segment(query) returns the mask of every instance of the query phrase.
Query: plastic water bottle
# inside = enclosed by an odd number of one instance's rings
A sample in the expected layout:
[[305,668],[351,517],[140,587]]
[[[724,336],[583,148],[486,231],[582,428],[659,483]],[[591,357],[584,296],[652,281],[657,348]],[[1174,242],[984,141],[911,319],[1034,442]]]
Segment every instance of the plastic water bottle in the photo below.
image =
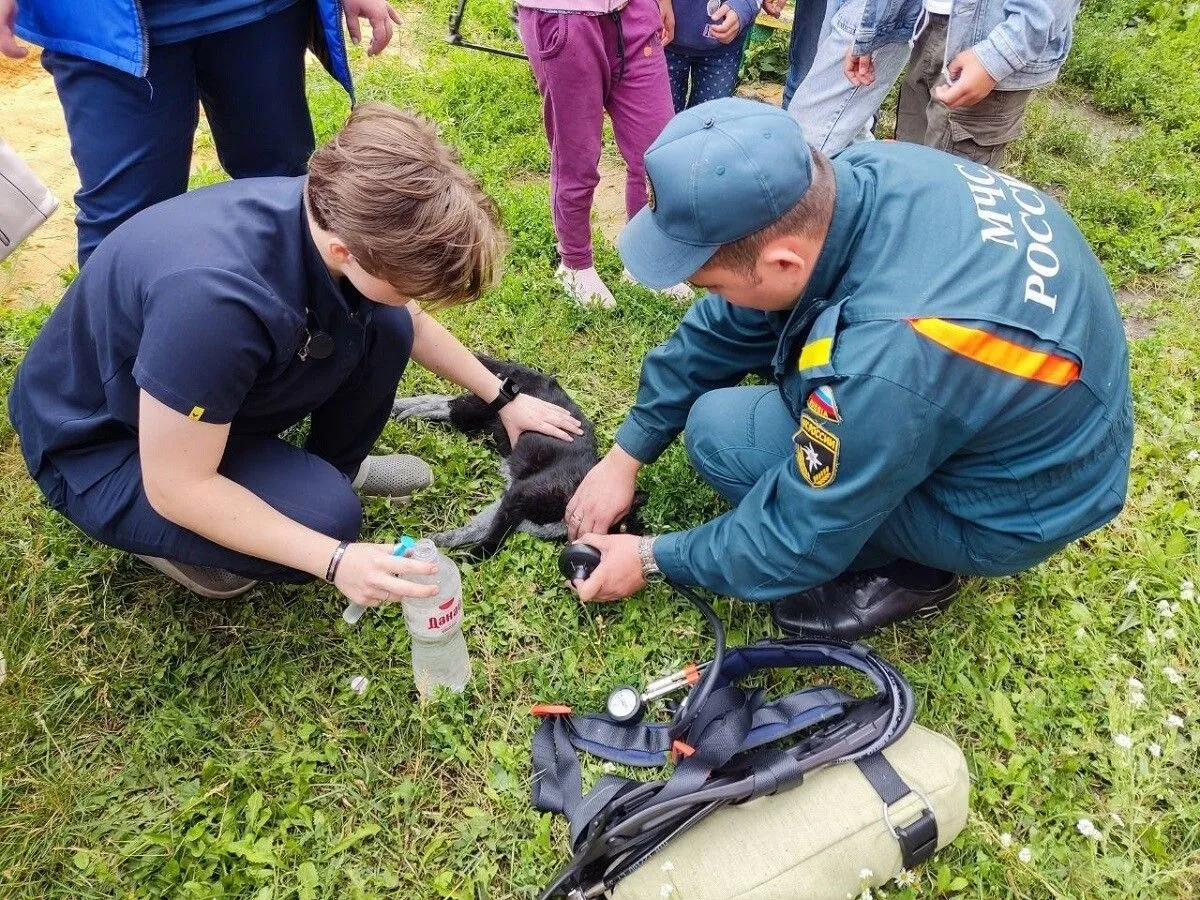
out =
[[406,622],[411,638],[411,651],[414,682],[422,697],[430,695],[434,687],[441,685],[458,692],[464,689],[470,677],[471,667],[462,628],[463,610],[461,576],[454,562],[439,552],[431,539],[420,539],[413,548],[408,558],[424,562],[436,562],[438,567],[436,574],[425,576],[406,576],[406,580],[416,583],[437,585],[438,594],[427,598],[404,598],[402,605]]
[[[369,607],[350,602],[343,611],[342,618],[349,626],[355,626]],[[405,533],[392,553],[393,556],[404,556],[407,550],[415,546],[417,540]]]

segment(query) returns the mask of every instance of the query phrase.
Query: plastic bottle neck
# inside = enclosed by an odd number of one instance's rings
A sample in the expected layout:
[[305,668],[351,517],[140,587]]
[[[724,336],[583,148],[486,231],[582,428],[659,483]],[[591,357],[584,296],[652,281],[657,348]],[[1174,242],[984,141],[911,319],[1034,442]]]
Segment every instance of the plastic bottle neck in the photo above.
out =
[[412,550],[411,558],[416,560],[428,562],[435,561],[438,557],[438,551],[436,545],[428,537],[417,541]]

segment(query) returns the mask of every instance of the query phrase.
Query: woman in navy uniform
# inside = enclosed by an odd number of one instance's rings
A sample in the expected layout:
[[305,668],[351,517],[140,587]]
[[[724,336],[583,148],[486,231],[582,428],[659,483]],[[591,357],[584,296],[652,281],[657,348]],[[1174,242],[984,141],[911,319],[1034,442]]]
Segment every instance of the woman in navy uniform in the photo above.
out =
[[[516,396],[413,300],[448,303],[474,299],[490,285],[503,244],[494,205],[426,122],[379,103],[357,108],[344,129],[312,157],[309,177],[246,179],[205,188],[156,205],[129,220],[102,243],[31,346],[16,375],[8,406],[30,471],[52,506],[98,541],[132,552],[198,593],[231,597],[260,580],[297,582],[323,576],[360,606],[434,591],[402,579],[429,566],[389,555],[393,546],[356,543],[362,517],[356,486],[365,493],[403,493],[415,486],[395,469],[425,468],[410,457],[367,457],[389,415],[399,378],[410,358],[495,404],[512,439],[529,428],[570,441],[581,425],[566,410],[531,397]],[[290,445],[279,436],[308,416],[312,424],[304,447]]]

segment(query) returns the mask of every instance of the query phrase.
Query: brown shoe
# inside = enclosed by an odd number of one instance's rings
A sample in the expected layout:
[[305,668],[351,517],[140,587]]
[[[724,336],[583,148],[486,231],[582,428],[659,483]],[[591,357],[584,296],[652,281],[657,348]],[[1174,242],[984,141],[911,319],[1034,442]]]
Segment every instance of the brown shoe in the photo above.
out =
[[246,592],[258,582],[220,569],[184,564],[163,558],[134,554],[139,559],[196,594],[213,599],[226,599],[238,596]]

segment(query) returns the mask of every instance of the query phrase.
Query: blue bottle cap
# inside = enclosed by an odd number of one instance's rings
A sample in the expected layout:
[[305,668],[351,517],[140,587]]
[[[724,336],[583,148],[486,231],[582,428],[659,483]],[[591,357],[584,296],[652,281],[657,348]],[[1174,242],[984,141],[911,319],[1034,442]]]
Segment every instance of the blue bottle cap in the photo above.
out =
[[416,543],[416,538],[403,534],[396,548],[393,552],[393,556],[403,556],[407,550],[411,549]]

